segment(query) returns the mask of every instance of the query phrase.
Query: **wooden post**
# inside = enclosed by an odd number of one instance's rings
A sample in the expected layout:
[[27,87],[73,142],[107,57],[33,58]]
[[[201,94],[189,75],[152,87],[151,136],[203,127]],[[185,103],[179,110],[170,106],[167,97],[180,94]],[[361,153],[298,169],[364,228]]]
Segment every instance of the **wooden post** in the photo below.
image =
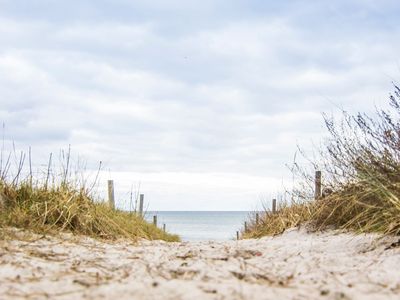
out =
[[115,209],[115,205],[114,192],[114,187],[113,180],[108,180],[108,196],[109,206],[113,209]]
[[259,223],[259,215],[260,214],[256,213],[256,227],[258,227]]
[[247,222],[244,222],[244,230],[247,234],[248,231]]
[[239,237],[239,230],[238,232],[237,230],[236,235],[237,240],[239,240],[240,235]]
[[140,194],[139,209],[139,215],[142,216],[143,216],[143,212],[144,198],[144,194]]
[[157,227],[157,215],[154,215],[153,218],[153,225]]
[[163,227],[163,231],[166,232],[166,224],[164,222]]
[[2,192],[0,192],[0,210],[4,209],[5,207],[5,197],[4,197]]
[[320,199],[322,192],[322,187],[321,189],[322,183],[322,175],[321,171],[316,171],[315,176],[315,200],[316,200]]
[[272,213],[276,213],[276,199],[273,199],[272,204]]

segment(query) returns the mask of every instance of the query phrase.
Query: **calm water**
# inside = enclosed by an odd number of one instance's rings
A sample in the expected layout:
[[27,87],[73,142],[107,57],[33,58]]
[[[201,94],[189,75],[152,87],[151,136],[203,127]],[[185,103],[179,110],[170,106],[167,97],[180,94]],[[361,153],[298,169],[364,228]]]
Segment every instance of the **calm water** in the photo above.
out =
[[183,241],[216,240],[227,240],[235,238],[236,234],[236,231],[240,229],[249,213],[244,211],[160,211],[156,212],[146,212],[146,219],[152,222],[153,215],[158,215],[158,226],[161,227],[165,222],[168,232],[178,234]]

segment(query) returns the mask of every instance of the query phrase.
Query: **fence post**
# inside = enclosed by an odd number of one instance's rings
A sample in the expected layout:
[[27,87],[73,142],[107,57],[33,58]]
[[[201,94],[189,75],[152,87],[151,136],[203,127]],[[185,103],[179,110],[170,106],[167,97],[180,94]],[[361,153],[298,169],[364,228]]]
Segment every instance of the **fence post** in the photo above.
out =
[[256,213],[256,227],[258,227],[259,223],[259,215],[260,214]]
[[5,207],[5,197],[4,197],[2,192],[0,192],[0,210],[4,209]]
[[276,213],[276,201],[278,200],[274,199],[273,198],[272,205],[272,213]]
[[239,235],[239,231],[236,231],[236,237],[238,241],[240,237]]
[[139,215],[142,216],[143,216],[143,210],[144,198],[144,194],[140,194],[139,207]]
[[247,223],[245,220],[244,225],[244,230],[246,234],[248,230],[248,228]]
[[322,191],[322,187],[321,189],[322,183],[322,172],[320,171],[316,171],[315,176],[315,200],[317,200],[321,197]]
[[166,224],[164,222],[163,227],[163,231],[166,232]]
[[154,226],[158,227],[157,226],[157,215],[154,215],[153,218],[153,222]]
[[115,209],[115,205],[114,192],[114,187],[113,180],[108,180],[108,196],[109,206],[113,209]]

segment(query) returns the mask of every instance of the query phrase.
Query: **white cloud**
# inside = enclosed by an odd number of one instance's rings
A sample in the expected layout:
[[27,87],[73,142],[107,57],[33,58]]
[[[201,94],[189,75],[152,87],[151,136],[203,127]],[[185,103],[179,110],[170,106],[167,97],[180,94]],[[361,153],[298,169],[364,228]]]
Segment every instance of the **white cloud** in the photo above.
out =
[[[0,121],[6,123],[7,139],[16,141],[24,149],[31,145],[39,165],[47,160],[47,154],[71,144],[73,151],[89,160],[91,169],[102,159],[124,189],[128,189],[131,181],[141,181],[152,198],[153,209],[251,209],[261,193],[272,194],[279,190],[282,180],[289,177],[284,164],[291,160],[298,144],[309,147],[312,140],[318,142],[323,133],[321,112],[334,110],[336,105],[352,110],[372,110],[375,102],[384,101],[391,88],[391,79],[398,77],[397,57],[400,45],[395,39],[400,29],[390,9],[399,5],[386,0],[387,7],[356,1],[338,1],[327,7],[296,1],[292,3],[207,1],[196,5],[175,1],[167,4],[124,1],[110,1],[49,5],[47,10],[39,9],[47,3],[38,1],[26,12],[12,2],[2,1],[0,16]],[[168,12],[179,11],[179,17]],[[389,16],[381,21],[382,14]]]

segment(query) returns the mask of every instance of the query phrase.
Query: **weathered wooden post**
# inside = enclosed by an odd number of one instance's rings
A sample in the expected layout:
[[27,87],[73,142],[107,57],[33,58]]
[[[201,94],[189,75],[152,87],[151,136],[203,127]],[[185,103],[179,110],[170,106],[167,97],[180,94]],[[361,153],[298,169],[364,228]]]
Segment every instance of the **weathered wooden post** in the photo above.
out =
[[5,197],[4,197],[2,192],[0,192],[0,210],[1,210],[5,208],[5,201],[6,203]]
[[166,232],[166,224],[164,222],[163,227],[163,231]]
[[248,228],[246,220],[244,223],[244,230],[246,234],[248,232]]
[[256,227],[258,227],[259,223],[259,215],[260,214],[256,213]]
[[109,206],[113,209],[115,209],[115,205],[114,192],[114,187],[113,180],[108,180],[108,196]]
[[239,240],[240,236],[239,235],[239,231],[236,231],[236,239]]
[[157,227],[157,215],[154,215],[153,218],[153,225]]
[[139,215],[142,216],[143,216],[143,212],[144,198],[144,194],[140,194],[139,205]]
[[275,199],[273,199],[272,204],[272,213],[276,213],[276,206],[277,200]]
[[321,198],[322,192],[322,172],[320,171],[316,171],[315,176],[315,200],[317,200]]

